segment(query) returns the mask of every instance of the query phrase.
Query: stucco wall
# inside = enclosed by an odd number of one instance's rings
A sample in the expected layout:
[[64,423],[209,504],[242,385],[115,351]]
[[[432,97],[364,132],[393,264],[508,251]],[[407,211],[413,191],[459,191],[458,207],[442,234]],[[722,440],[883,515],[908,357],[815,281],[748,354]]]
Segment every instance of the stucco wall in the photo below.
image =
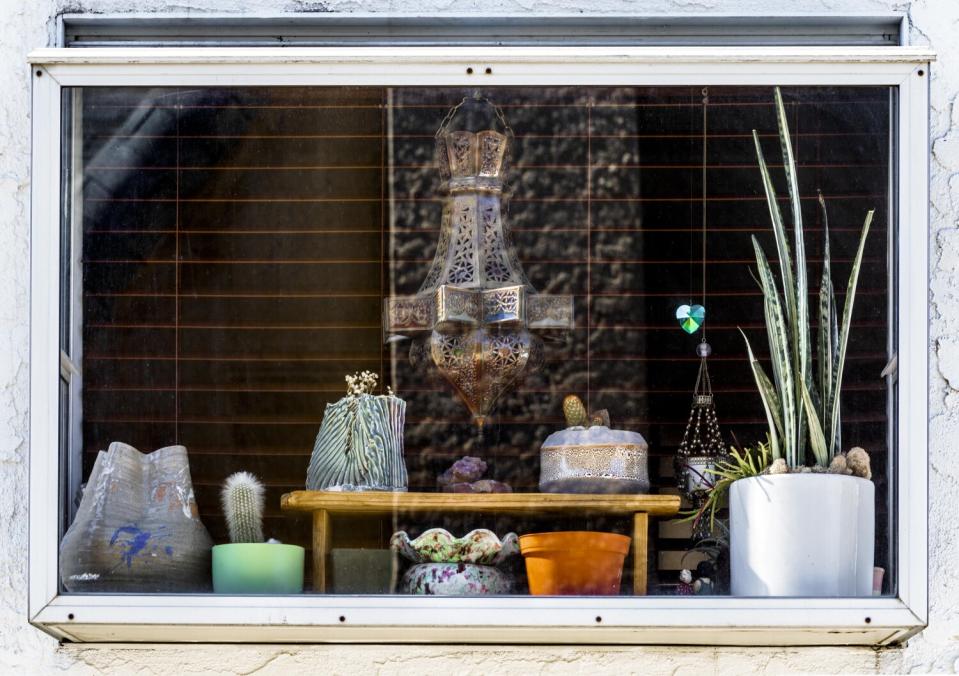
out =
[[[523,673],[663,673],[682,674],[770,672],[959,672],[959,461],[959,235],[959,0],[892,1],[888,0],[793,0],[785,4],[761,0],[491,0],[483,2],[448,0],[330,0],[323,2],[264,0],[100,1],[0,0],[0,345],[0,673],[42,673],[69,670],[78,673],[176,673],[239,674],[320,671],[326,673],[390,672]],[[932,45],[940,56],[932,71],[932,192],[930,241],[933,278],[931,290],[930,557],[931,625],[903,648],[876,651],[866,648],[763,649],[659,648],[340,646],[296,647],[261,646],[129,647],[63,646],[26,624],[26,593],[28,420],[29,120],[30,82],[24,56],[33,48],[49,44],[55,16],[62,12],[189,12],[378,11],[427,13],[474,12],[481,14],[527,13],[757,13],[909,12],[913,43]]]

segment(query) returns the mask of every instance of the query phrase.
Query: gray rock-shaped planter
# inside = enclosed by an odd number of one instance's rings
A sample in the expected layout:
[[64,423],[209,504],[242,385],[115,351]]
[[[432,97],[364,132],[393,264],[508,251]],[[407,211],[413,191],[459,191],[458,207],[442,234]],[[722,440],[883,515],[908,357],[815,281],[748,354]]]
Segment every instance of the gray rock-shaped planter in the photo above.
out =
[[61,542],[59,564],[62,584],[69,592],[184,592],[207,591],[210,587],[210,552],[213,542],[199,518],[185,446],[169,446],[145,455],[125,443],[113,442],[108,451],[99,453],[83,495],[77,515]]

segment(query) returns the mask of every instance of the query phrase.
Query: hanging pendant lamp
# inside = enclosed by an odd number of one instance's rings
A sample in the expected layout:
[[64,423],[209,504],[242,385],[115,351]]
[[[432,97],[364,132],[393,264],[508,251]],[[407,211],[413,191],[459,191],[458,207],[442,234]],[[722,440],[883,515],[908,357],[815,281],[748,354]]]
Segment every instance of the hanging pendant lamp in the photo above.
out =
[[[411,348],[411,354],[427,355],[470,410],[480,428],[499,398],[537,362],[543,346],[536,332],[572,329],[573,317],[572,296],[539,295],[527,279],[513,247],[502,204],[512,133],[500,109],[488,100],[469,96],[449,112],[436,134],[437,155],[446,193],[437,249],[426,279],[415,296],[394,296],[385,300],[384,325],[389,341],[401,336],[426,335]],[[504,129],[451,130],[458,113],[465,103],[486,106]]]

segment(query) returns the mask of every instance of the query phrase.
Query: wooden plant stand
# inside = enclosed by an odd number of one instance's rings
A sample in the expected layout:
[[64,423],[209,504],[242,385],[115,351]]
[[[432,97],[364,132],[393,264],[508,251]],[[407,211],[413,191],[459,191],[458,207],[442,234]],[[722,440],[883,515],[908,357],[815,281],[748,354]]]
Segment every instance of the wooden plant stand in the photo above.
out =
[[463,494],[448,493],[295,491],[282,496],[281,507],[286,511],[313,513],[313,588],[316,593],[325,593],[327,585],[327,557],[336,539],[334,527],[336,517],[354,517],[383,518],[394,514],[411,515],[429,512],[451,514],[473,513],[500,516],[631,516],[633,520],[632,541],[634,594],[646,595],[648,516],[668,517],[677,515],[680,505],[680,497],[669,495],[559,494],[537,493]]

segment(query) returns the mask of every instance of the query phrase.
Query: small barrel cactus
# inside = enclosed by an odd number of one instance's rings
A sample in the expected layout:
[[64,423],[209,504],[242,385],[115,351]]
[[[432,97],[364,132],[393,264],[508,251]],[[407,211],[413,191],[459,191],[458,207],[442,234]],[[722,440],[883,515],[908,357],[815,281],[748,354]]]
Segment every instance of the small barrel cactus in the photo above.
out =
[[228,525],[231,543],[260,543],[264,541],[263,528],[264,487],[257,477],[247,472],[237,472],[227,478],[221,493],[221,502]]
[[589,423],[589,417],[585,406],[581,399],[575,395],[568,395],[563,402],[563,410],[566,421],[567,427],[582,426],[586,427]]

